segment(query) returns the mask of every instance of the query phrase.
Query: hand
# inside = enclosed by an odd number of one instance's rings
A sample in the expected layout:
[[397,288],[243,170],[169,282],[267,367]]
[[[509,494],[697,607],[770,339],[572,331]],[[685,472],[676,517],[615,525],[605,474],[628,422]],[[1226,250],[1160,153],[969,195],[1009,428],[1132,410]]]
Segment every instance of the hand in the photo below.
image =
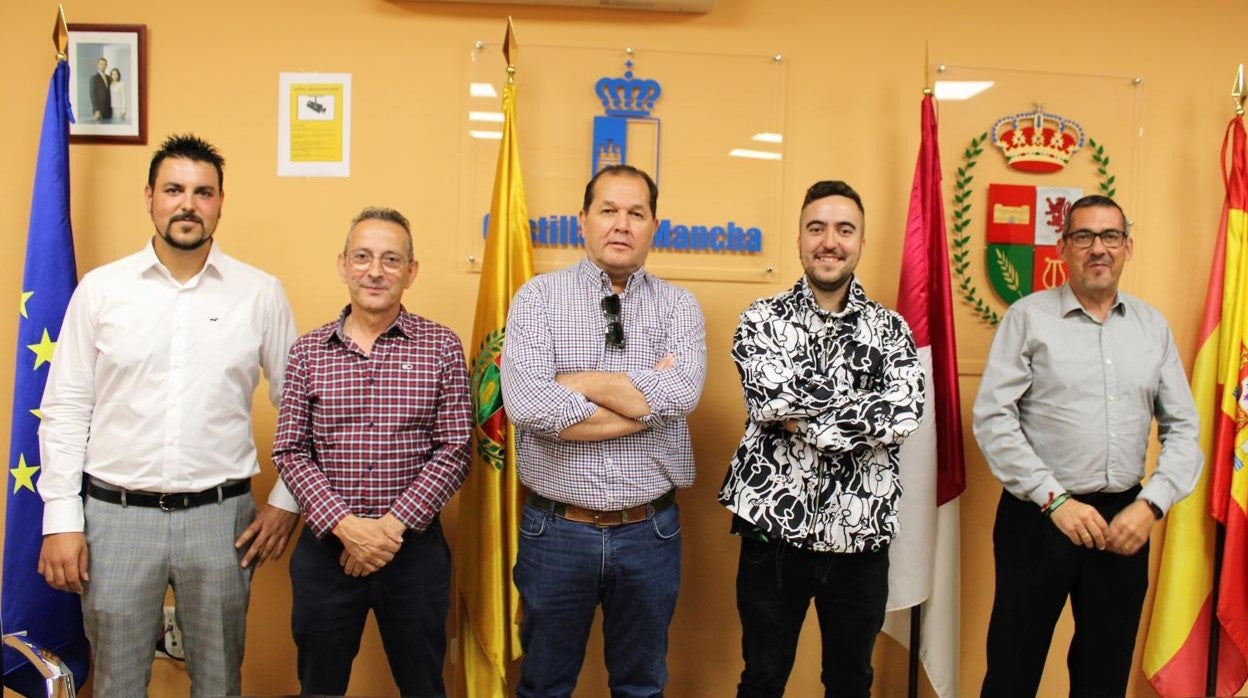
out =
[[785,430],[790,433],[794,434],[798,432],[799,426],[798,420],[794,419],[787,419],[782,423]]
[[1071,497],[1050,513],[1050,518],[1060,531],[1076,545],[1105,551],[1109,535],[1109,528],[1100,513],[1093,507]]
[[660,359],[654,366],[653,370],[658,371],[663,371],[675,367],[677,360],[676,356],[673,354],[668,354]]
[[340,565],[349,576],[356,577],[366,576],[380,569],[380,566],[368,565],[353,557],[344,549],[339,560]]
[[240,549],[252,541],[251,545],[241,562],[241,567],[245,569],[254,561],[256,569],[265,562],[278,559],[285,551],[299,517],[297,513],[284,510],[267,504],[234,543],[235,549]]
[[1151,509],[1146,501],[1138,499],[1119,512],[1110,523],[1108,543],[1110,551],[1124,556],[1135,555],[1148,539],[1156,519]]
[[395,533],[391,525],[379,519],[368,519],[349,514],[333,528],[332,533],[344,544],[344,554],[354,559],[367,568],[379,569],[392,559],[402,543],[402,535]]
[[67,532],[65,533],[49,534],[44,536],[37,569],[39,574],[43,575],[48,584],[57,590],[83,593],[83,582],[89,581],[88,566],[88,551],[84,534],[80,532]]

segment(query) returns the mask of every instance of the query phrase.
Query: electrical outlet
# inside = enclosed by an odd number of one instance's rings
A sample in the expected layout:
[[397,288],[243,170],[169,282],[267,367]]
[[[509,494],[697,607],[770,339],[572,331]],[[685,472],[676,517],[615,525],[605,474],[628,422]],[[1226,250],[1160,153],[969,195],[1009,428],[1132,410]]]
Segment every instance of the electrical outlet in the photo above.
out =
[[155,655],[159,658],[168,658],[180,661],[185,661],[185,650],[183,644],[181,630],[177,623],[175,606],[164,606],[163,613],[162,634],[157,642]]

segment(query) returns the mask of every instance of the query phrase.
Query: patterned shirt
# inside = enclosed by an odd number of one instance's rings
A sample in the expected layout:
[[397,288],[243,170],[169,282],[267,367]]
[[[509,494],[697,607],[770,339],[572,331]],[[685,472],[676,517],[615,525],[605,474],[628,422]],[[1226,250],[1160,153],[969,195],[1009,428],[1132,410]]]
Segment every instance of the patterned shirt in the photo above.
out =
[[[513,298],[507,322],[501,381],[506,414],[517,427],[518,475],[530,490],[556,501],[599,510],[615,510],[643,504],[676,487],[689,487],[694,480],[694,460],[685,415],[698,404],[706,372],[705,328],[700,308],[691,293],[639,269],[630,276],[619,299],[626,346],[616,349],[605,345],[607,320],[600,307],[601,299],[614,293],[608,275],[586,259],[571,267],[532,278]],[[588,418],[598,407],[582,395],[555,382],[556,374],[586,371],[625,372],[647,401],[652,412],[641,419],[649,428],[636,433],[599,442],[564,441],[559,432]],[[654,371],[656,363],[669,353],[676,357],[675,367]]]
[[378,337],[367,355],[342,330],[349,308],[338,319],[299,338],[290,351],[274,446],[274,460],[287,484],[302,506],[308,524],[319,538],[325,536],[348,514],[375,519],[389,512],[411,529],[423,531],[463,482],[468,472],[471,413],[466,366],[461,341],[449,328],[402,310],[394,323]]
[[[748,415],[744,434],[718,498],[722,504],[770,538],[812,551],[848,553],[879,550],[888,545],[897,533],[897,504],[900,494],[898,471],[900,441],[917,429],[924,404],[924,375],[909,328],[898,314],[866,298],[857,278],[851,281],[845,308],[836,314],[819,308],[804,276],[791,290],[754,303],[742,315],[734,338],[733,357],[741,376]],[[789,419],[797,424],[796,434],[784,428]]]
[[1102,323],[1084,310],[1066,283],[1057,288],[1031,294],[1010,307],[997,330],[974,407],[974,432],[992,472],[1012,494],[1042,506],[1056,493],[1122,492],[1142,482],[1152,420],[1155,415],[1162,447],[1155,470],[1139,496],[1165,510],[1194,490],[1203,459],[1198,443],[1199,419],[1169,324],[1157,310],[1123,292]]

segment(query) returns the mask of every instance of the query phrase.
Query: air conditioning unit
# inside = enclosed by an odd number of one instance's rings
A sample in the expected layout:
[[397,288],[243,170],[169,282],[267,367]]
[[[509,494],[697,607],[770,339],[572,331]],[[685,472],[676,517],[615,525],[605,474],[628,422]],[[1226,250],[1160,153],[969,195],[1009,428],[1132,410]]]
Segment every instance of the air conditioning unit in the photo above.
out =
[[616,9],[694,13],[707,13],[713,9],[716,0],[430,0],[435,2],[510,5],[537,5]]

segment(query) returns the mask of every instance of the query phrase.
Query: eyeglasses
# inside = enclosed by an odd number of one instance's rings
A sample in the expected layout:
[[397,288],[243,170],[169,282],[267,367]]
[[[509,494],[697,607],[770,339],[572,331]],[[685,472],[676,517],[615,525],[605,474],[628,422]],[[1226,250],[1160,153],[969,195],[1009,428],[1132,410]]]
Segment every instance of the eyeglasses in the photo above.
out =
[[[366,271],[371,269],[376,258],[372,253],[366,250],[357,250],[347,254],[347,259],[350,266],[357,271]],[[393,273],[399,271],[409,260],[395,253],[387,252],[380,255],[380,264],[385,271]]]
[[606,345],[612,348],[623,349],[626,342],[621,317],[621,302],[618,294],[613,294],[602,298],[600,305],[601,309],[608,322],[605,334]]
[[1078,249],[1086,249],[1092,246],[1095,239],[1099,238],[1105,248],[1114,249],[1122,246],[1127,238],[1127,233],[1120,230],[1110,229],[1098,232],[1084,229],[1067,232],[1064,237],[1074,247]]

